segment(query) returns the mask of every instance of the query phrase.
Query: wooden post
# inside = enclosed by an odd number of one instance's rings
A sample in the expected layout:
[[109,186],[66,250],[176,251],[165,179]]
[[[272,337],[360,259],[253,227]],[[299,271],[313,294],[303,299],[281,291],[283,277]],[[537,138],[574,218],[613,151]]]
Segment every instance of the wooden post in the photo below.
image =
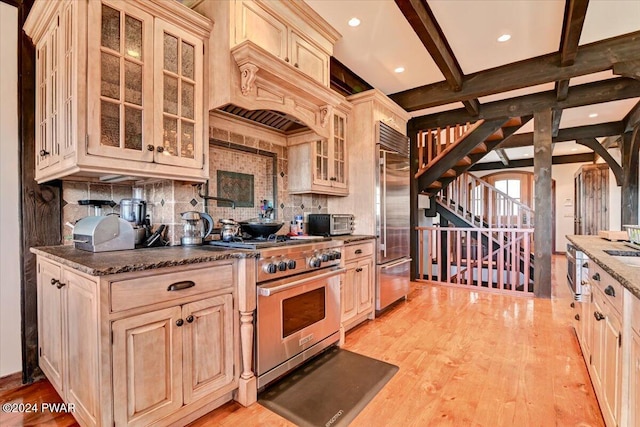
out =
[[621,216],[621,225],[635,225],[640,224],[639,211],[639,203],[640,195],[638,182],[639,178],[640,137],[640,122],[635,125],[632,132],[623,133],[622,144],[622,177],[621,200],[622,205]]
[[[417,255],[422,256],[423,246],[418,252],[418,247],[417,234],[415,229],[418,225],[417,215],[418,211],[418,196],[419,190],[417,186],[417,179],[414,179],[415,175],[420,167],[423,159],[418,157],[417,142],[417,130],[411,128],[409,122],[407,130],[407,134],[410,139],[410,192],[410,214],[409,237],[410,251],[411,261],[410,280],[416,280]],[[428,153],[431,146],[431,141],[428,141]],[[431,138],[431,131],[429,131],[428,137]]]
[[552,156],[552,110],[548,108],[542,111],[534,113],[534,170],[535,192],[535,209],[536,213],[534,223],[535,258],[534,283],[534,292],[537,297],[551,298],[551,271],[552,237],[553,233],[552,226],[552,191],[551,178]]

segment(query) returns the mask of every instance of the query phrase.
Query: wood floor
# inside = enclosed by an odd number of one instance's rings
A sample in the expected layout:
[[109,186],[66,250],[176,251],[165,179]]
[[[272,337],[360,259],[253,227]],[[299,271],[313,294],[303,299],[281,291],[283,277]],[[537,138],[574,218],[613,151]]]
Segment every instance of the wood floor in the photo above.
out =
[[[382,316],[355,329],[347,335],[346,349],[398,365],[400,370],[356,418],[351,426],[603,426],[603,420],[571,325],[570,294],[565,278],[566,262],[564,256],[554,256],[552,273],[553,299],[532,299],[489,294],[414,282],[408,300],[398,304]],[[292,424],[258,404],[245,408],[233,401],[194,422],[190,426],[288,426]],[[0,393],[0,402],[52,402],[60,400],[47,381]],[[0,426],[43,425],[69,426],[76,424],[68,414],[12,414],[0,413]]]

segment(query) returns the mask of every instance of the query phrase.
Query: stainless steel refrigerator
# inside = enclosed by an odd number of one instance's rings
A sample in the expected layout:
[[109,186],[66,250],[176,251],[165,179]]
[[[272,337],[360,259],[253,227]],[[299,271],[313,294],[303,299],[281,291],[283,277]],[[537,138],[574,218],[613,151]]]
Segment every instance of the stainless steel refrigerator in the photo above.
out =
[[410,175],[409,142],[408,138],[384,123],[378,121],[377,130],[378,170],[376,184],[377,267],[376,294],[376,310],[382,310],[392,303],[401,298],[405,298],[409,290],[410,276],[410,251],[409,247],[410,227]]

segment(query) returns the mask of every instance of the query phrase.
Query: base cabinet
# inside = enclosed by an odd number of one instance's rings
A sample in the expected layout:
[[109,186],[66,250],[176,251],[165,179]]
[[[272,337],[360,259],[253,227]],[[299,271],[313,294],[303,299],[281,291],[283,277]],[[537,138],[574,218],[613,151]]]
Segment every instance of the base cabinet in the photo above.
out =
[[364,243],[359,243],[349,244],[345,246],[345,265],[346,271],[345,278],[341,286],[341,332],[343,333],[367,319],[373,319],[374,315],[374,264],[373,251],[374,245],[373,241],[368,241]]
[[243,271],[253,271],[251,266],[240,266],[238,260],[226,260],[202,264],[96,277],[82,274],[58,263],[38,256],[38,299],[40,366],[65,402],[75,404],[75,417],[81,426],[113,425],[118,426],[171,425],[191,421],[234,397],[233,392],[243,387],[239,375],[251,376],[240,364],[240,309],[243,303],[237,297]]
[[37,262],[38,274],[38,311],[39,365],[56,390],[66,403],[72,403],[75,407],[75,416],[82,425],[97,425],[99,416],[98,369],[99,362],[97,344],[99,335],[98,320],[98,286],[96,281],[90,279],[56,263],[41,259]]

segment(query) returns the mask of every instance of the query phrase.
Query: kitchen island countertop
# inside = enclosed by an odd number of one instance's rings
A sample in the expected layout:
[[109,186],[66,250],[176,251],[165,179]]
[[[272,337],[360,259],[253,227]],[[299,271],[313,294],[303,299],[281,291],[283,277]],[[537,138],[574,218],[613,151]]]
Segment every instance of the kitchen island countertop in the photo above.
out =
[[30,248],[32,253],[56,261],[63,265],[93,276],[99,276],[129,272],[215,261],[236,258],[259,258],[259,251],[222,248],[210,246],[171,246],[95,253],[76,249],[70,245],[59,245]]
[[605,250],[622,251],[633,251],[634,249],[628,246],[623,243],[606,240],[598,236],[576,235],[566,235],[567,239],[573,243],[576,247],[587,255],[592,260],[618,281],[636,297],[640,299],[640,268],[628,265],[618,260],[613,256],[605,252]]

